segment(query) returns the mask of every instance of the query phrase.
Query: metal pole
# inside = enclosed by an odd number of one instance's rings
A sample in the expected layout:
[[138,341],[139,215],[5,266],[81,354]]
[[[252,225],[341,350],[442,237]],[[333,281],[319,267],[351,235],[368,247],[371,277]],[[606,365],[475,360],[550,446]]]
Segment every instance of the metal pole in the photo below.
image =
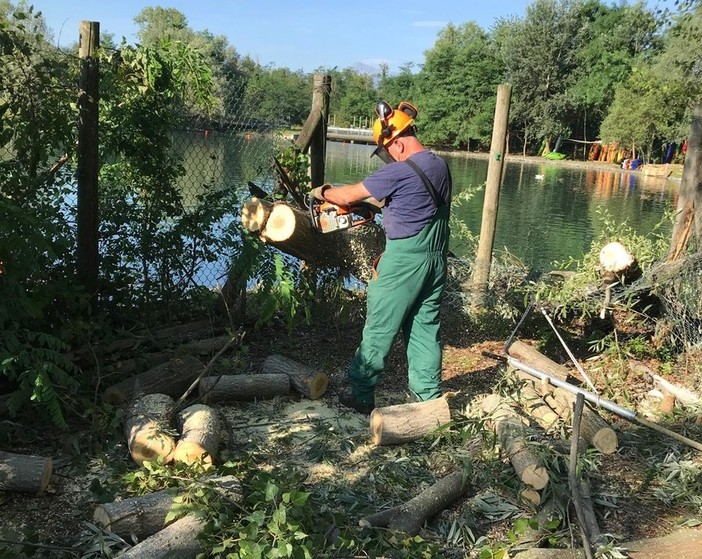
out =
[[585,399],[595,405],[612,412],[628,420],[638,423],[651,429],[666,435],[699,451],[702,451],[702,444],[645,419],[637,416],[636,412],[625,408],[609,400],[603,398],[548,374],[521,362],[513,357],[507,356],[504,358],[509,365],[533,376],[540,380],[547,380],[548,382],[573,394],[582,394]]

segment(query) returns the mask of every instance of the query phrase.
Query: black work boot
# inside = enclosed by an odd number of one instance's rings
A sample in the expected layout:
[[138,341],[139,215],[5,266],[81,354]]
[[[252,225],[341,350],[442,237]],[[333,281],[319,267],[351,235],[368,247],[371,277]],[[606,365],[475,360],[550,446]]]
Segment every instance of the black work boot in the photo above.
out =
[[339,403],[360,413],[365,415],[369,415],[375,407],[374,402],[368,403],[361,402],[354,398],[350,388],[344,388],[339,393]]

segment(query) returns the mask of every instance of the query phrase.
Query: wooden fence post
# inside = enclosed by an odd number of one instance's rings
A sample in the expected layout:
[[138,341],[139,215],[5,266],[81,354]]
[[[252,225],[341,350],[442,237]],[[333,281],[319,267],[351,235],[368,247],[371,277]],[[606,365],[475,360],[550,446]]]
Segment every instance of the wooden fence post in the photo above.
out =
[[331,76],[316,74],[314,78],[312,109],[320,111],[321,117],[317,127],[311,139],[310,148],[310,178],[312,187],[321,186],[325,181],[325,170],[326,138],[329,112],[329,108],[331,85]]
[[499,192],[503,171],[506,149],[506,141],[511,95],[511,84],[502,84],[498,86],[494,121],[489,160],[479,242],[472,279],[471,292],[471,306],[475,311],[482,307],[484,303],[490,272],[499,200]]
[[97,51],[99,47],[99,22],[81,21],[80,26],[79,53],[80,69],[78,107],[79,111],[77,159],[78,190],[77,195],[77,268],[78,280],[94,298],[97,292],[99,265],[98,242],[98,103],[99,63],[97,57]]

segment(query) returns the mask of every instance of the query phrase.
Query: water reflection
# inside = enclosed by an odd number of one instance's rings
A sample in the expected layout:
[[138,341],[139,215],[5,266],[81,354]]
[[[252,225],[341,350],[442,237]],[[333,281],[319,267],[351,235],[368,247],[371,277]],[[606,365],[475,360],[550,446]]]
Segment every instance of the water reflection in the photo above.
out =
[[[593,240],[603,229],[602,215],[605,211],[615,221],[625,223],[639,234],[649,233],[677,203],[678,182],[640,175],[635,172],[622,172],[619,168],[585,167],[554,163],[545,164],[515,159],[506,161],[501,191],[494,250],[508,250],[535,271],[544,271],[571,257],[578,258],[588,251]],[[382,164],[377,158],[370,158],[371,146],[327,142],[327,181],[336,184],[359,181]],[[449,163],[457,193],[469,188],[483,186],[487,175],[488,158],[465,155],[443,154]],[[454,208],[455,213],[476,236],[480,230],[484,192],[483,188],[469,201]],[[460,255],[460,245],[455,238],[451,248]],[[660,231],[667,233],[665,225]]]

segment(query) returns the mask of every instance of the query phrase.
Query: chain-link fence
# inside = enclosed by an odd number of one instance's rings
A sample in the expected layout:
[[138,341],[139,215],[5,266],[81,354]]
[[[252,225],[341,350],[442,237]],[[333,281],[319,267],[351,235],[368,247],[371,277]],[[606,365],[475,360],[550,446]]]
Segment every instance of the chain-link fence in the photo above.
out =
[[[218,120],[201,117],[189,118],[183,128],[174,133],[173,142],[174,153],[179,159],[184,171],[177,184],[177,189],[181,196],[184,209],[188,211],[203,211],[201,200],[218,192],[235,191],[239,200],[248,195],[252,184],[269,193],[274,186],[276,179],[273,161],[284,140],[279,123],[251,118],[252,108],[243,103],[244,94],[243,85],[241,90],[231,91],[225,99],[224,117]],[[230,264],[231,254],[222,253],[215,261],[199,263],[198,273],[193,279],[199,286],[214,287],[221,283]],[[221,231],[229,225],[232,220],[238,221],[238,207],[231,207],[231,213],[215,224],[215,230]]]

